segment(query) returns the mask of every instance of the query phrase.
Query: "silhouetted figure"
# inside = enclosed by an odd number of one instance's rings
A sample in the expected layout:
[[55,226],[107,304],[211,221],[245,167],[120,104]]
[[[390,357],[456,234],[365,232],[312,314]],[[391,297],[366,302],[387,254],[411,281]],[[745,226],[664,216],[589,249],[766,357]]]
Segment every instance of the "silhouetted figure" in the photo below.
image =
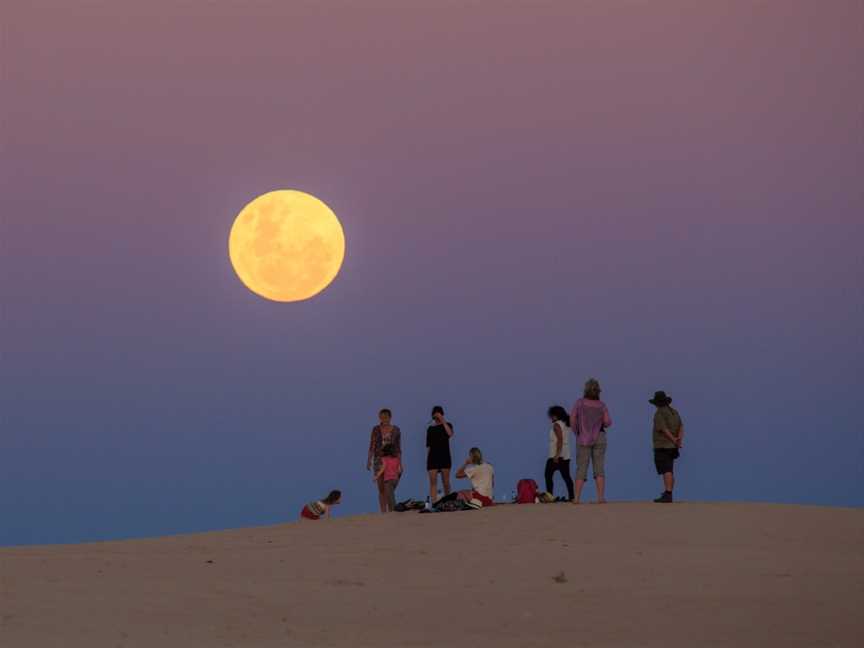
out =
[[444,495],[449,495],[451,491],[450,482],[450,471],[452,467],[452,461],[449,442],[454,434],[452,424],[445,419],[443,407],[435,406],[432,410],[433,425],[428,426],[426,436],[427,458],[427,470],[429,481],[430,502],[434,503],[437,499],[437,475],[441,475],[442,484]]
[[577,463],[574,504],[579,504],[582,489],[586,480],[589,461],[592,465],[597,491],[597,503],[605,503],[605,455],[607,443],[605,430],[611,426],[612,422],[606,406],[600,399],[601,389],[598,380],[591,378],[585,384],[582,398],[577,401],[572,409],[570,423],[577,440]]
[[570,472],[570,436],[571,432],[569,415],[563,407],[556,405],[549,408],[548,415],[552,425],[549,435],[549,445],[548,456],[545,468],[545,476],[546,490],[549,494],[554,494],[554,473],[559,471],[567,489],[569,501],[574,501],[574,487]]
[[653,420],[652,433],[655,466],[658,475],[662,476],[664,489],[663,493],[653,502],[662,503],[673,503],[674,473],[674,462],[680,455],[679,449],[683,446],[684,428],[683,423],[678,411],[671,407],[672,399],[666,395],[664,391],[656,391],[654,397],[649,402],[657,407]]
[[[379,474],[382,465],[383,449],[386,445],[391,445],[394,450],[394,456],[401,461],[401,432],[398,426],[391,425],[392,411],[386,408],[379,410],[379,424],[372,429],[367,457],[367,470],[371,470],[375,474]],[[378,491],[379,508],[382,513],[387,511],[387,498],[383,479],[375,479]]]

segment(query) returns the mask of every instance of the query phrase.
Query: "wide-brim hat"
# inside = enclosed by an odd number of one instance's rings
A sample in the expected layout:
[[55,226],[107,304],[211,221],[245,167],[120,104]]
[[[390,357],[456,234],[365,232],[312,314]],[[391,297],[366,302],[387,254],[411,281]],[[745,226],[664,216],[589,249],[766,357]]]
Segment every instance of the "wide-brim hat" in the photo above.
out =
[[665,391],[656,391],[654,397],[648,402],[656,406],[669,405],[672,401],[671,397],[666,395]]

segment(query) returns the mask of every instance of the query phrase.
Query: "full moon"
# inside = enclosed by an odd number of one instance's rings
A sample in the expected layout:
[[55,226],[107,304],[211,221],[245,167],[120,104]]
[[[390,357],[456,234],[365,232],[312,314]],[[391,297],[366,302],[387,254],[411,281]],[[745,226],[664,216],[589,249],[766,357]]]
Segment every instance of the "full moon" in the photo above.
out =
[[297,190],[278,190],[261,195],[246,205],[236,217],[229,236],[229,256],[234,269],[243,284],[253,292],[267,299],[282,302],[292,302],[311,298],[326,288],[338,274],[344,258],[345,240],[341,224],[330,208],[316,197]]

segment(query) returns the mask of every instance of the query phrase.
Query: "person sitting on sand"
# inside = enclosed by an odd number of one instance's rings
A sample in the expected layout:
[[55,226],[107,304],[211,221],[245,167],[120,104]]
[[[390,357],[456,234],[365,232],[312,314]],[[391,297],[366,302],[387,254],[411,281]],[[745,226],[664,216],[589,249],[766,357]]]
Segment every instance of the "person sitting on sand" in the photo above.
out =
[[459,499],[467,502],[478,501],[484,506],[490,506],[494,504],[493,490],[494,486],[494,469],[492,465],[484,461],[481,450],[476,447],[472,447],[466,460],[456,472],[456,478],[471,479],[472,489],[459,491],[456,495]]
[[582,398],[575,403],[571,413],[571,427],[577,438],[577,462],[574,504],[579,504],[582,490],[587,477],[589,462],[593,465],[593,472],[596,484],[598,503],[605,503],[604,491],[605,487],[605,454],[607,445],[606,430],[612,423],[607,407],[600,399],[601,388],[597,380],[591,377],[585,384]]
[[331,517],[331,508],[341,502],[341,490],[332,490],[324,499],[311,502],[304,506],[300,515],[301,519],[314,520],[318,520],[324,517],[328,518]]
[[396,450],[393,445],[389,444],[382,447],[381,458],[381,466],[377,473],[373,476],[373,481],[379,482],[383,484],[385,497],[385,509],[381,512],[394,512],[396,507],[395,490],[402,471],[401,461],[396,454]]
[[[367,456],[367,470],[371,470],[376,475],[381,469],[382,450],[385,445],[392,445],[395,451],[395,456],[401,460],[401,432],[399,427],[392,424],[392,414],[390,409],[384,407],[378,412],[379,424],[372,429]],[[381,512],[387,512],[387,503],[383,480],[379,479],[376,483],[378,492],[379,507]]]
[[683,423],[678,411],[671,407],[672,399],[666,395],[664,391],[656,391],[654,398],[648,401],[657,408],[653,419],[652,434],[655,467],[658,475],[662,476],[664,488],[663,493],[653,501],[659,503],[673,503],[674,473],[674,462],[680,455],[679,449],[683,446],[684,428]]

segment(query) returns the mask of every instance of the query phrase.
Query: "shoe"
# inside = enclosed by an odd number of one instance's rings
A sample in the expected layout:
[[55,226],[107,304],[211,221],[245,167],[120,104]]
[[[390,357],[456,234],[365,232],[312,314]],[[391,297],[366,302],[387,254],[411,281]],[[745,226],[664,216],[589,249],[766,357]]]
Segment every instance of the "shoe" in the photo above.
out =
[[653,500],[656,503],[673,503],[673,497],[671,492],[664,492],[661,496]]

